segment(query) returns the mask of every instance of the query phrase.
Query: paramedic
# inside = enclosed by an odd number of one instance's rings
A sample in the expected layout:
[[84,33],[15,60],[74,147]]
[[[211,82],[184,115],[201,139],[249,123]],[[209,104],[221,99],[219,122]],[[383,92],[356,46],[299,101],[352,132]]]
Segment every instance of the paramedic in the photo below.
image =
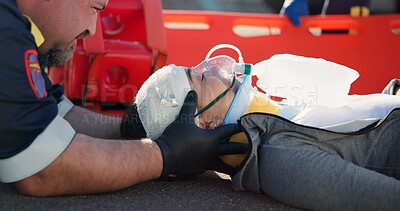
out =
[[237,126],[231,125],[214,132],[203,131],[184,121],[187,116],[187,106],[196,102],[196,94],[190,94],[178,108],[182,108],[182,115],[178,116],[182,121],[176,121],[156,140],[145,139],[129,141],[121,140],[119,129],[121,118],[104,116],[75,106],[63,96],[61,87],[50,82],[44,70],[44,65],[62,65],[71,58],[77,40],[94,34],[98,13],[106,8],[108,0],[77,0],[69,1],[47,0],[1,0],[0,5],[0,68],[2,72],[0,79],[0,135],[0,182],[13,183],[21,193],[36,196],[97,193],[116,190],[128,187],[134,184],[172,174],[190,175],[200,173],[208,169],[219,170],[223,172],[231,171],[225,165],[217,166],[220,149],[227,153],[231,150],[245,150],[242,145],[237,148],[229,146],[220,147],[219,141],[236,132]]

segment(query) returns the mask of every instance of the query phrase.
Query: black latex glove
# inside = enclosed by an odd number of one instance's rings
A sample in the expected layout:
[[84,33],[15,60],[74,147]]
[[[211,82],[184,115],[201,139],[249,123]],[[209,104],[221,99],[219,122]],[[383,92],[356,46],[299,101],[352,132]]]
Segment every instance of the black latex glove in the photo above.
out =
[[163,169],[161,177],[171,174],[180,175],[193,175],[201,173],[207,170],[213,170],[232,175],[235,170],[221,161],[219,157],[222,155],[233,154],[243,154],[247,152],[247,145],[238,143],[221,143],[221,141],[226,139],[236,133],[242,132],[237,124],[232,124],[220,127],[213,130],[204,130],[196,126],[194,122],[194,117],[197,104],[197,95],[195,91],[190,91],[187,95],[180,113],[175,122],[168,126],[160,138],[155,140],[161,150],[163,159]]

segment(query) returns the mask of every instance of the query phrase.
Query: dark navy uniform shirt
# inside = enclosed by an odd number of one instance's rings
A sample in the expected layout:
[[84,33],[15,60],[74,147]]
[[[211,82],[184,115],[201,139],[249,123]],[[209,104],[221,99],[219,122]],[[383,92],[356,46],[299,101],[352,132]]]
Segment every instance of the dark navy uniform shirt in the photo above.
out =
[[327,10],[327,14],[350,14],[351,12],[351,8],[355,6],[359,6],[361,7],[363,6],[369,8],[371,0],[332,0],[329,2],[329,6]]
[[28,147],[35,139],[50,123],[56,116],[58,112],[57,103],[61,99],[62,93],[62,88],[56,84],[54,87],[43,70],[43,64],[44,58],[39,55],[35,40],[31,32],[31,25],[27,18],[19,11],[15,0],[1,0],[0,3],[0,105],[0,159],[8,158],[20,152]]

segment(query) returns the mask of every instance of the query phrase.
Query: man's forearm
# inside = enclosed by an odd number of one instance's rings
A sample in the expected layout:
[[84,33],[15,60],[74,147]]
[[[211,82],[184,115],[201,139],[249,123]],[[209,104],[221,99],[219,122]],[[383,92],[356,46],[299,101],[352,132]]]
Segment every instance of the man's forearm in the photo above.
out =
[[78,106],[74,106],[67,114],[64,118],[69,122],[76,132],[88,135],[92,137],[102,138],[107,139],[120,139],[120,126],[122,118],[115,116],[105,115],[88,110]]
[[156,144],[148,139],[131,141],[117,140],[108,140],[93,138],[81,134],[77,134],[71,144],[62,155],[47,167],[38,173],[34,175],[16,183],[16,187],[23,193],[36,196],[47,196],[77,194],[84,194],[104,192],[122,189],[141,182],[158,178],[162,170],[162,158],[160,150]]

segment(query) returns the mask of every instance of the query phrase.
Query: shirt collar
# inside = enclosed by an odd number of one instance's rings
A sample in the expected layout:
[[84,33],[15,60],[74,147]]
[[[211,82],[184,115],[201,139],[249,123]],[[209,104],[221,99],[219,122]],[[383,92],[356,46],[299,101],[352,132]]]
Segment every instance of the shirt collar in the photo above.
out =
[[38,47],[39,47],[43,44],[45,39],[44,38],[41,32],[37,26],[31,19],[29,16],[25,15],[24,15],[30,23],[31,27],[31,33],[33,36],[35,40],[35,42],[37,46]]

